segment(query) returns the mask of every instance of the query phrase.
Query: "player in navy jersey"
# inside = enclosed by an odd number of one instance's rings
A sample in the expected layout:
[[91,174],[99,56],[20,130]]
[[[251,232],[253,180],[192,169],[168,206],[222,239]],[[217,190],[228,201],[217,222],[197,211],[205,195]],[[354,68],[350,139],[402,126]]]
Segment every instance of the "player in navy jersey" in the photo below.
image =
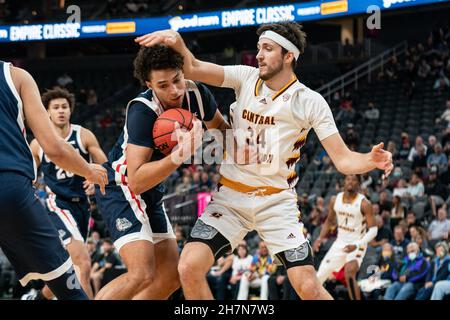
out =
[[[94,189],[84,178],[64,170],[54,163],[51,159],[43,150],[35,138],[31,143],[31,148],[36,164],[42,171],[45,183],[50,190],[46,203],[49,215],[74,263],[77,274],[82,286],[89,298],[94,298],[90,282],[91,260],[85,242],[88,235],[88,227],[90,216],[88,197],[89,192],[93,193]],[[49,115],[51,121],[58,135],[70,144],[88,163],[92,157],[94,163],[102,164],[107,161],[106,157],[93,133],[89,130],[78,125],[70,123],[70,118],[75,105],[75,97],[65,89],[54,89],[46,92],[42,95],[42,101]],[[52,299],[52,294],[46,286],[35,298],[39,299]]]
[[26,285],[30,280],[43,279],[58,299],[87,299],[86,293],[81,288],[74,271],[71,259],[61,243],[57,230],[53,227],[45,210],[35,194],[33,182],[36,178],[36,168],[30,148],[26,140],[25,120],[47,155],[60,167],[84,177],[92,183],[98,183],[102,191],[107,181],[106,169],[96,164],[89,164],[68,144],[55,131],[42,104],[37,85],[29,73],[0,60],[0,183],[3,187],[0,196],[0,245],[13,266],[22,285]]
[[106,166],[109,178],[105,196],[96,192],[98,207],[107,224],[115,245],[127,268],[127,272],[106,285],[97,295],[95,299],[167,299],[180,285],[177,267],[179,254],[174,234],[162,202],[164,192],[163,181],[181,165],[174,163],[171,156],[166,157],[156,148],[152,138],[153,125],[157,118],[163,111],[171,108],[182,107],[197,115],[192,129],[187,132],[178,132],[177,137],[179,149],[174,151],[184,159],[189,159],[197,147],[201,145],[202,135],[202,120],[206,127],[224,130],[229,127],[218,110],[215,99],[208,89],[201,83],[185,80],[183,74],[183,57],[163,45],[140,49],[134,63],[134,74],[148,90],[129,102],[126,111],[126,123],[122,134],[109,154]]

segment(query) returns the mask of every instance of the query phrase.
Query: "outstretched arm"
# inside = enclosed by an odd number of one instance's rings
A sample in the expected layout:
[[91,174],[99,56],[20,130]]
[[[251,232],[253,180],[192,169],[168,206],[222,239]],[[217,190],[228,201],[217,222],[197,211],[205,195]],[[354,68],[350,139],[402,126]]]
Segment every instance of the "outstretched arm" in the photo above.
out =
[[345,174],[360,174],[368,172],[377,168],[385,171],[385,176],[387,177],[393,169],[392,155],[389,151],[383,150],[384,143],[382,142],[374,146],[370,153],[360,153],[352,151],[347,147],[339,133],[335,133],[321,141],[322,144],[335,165],[338,171]]
[[85,128],[81,128],[81,139],[88,152],[92,158],[93,163],[102,164],[107,161],[107,158],[105,154],[101,148],[97,139],[93,133],[89,130]]
[[184,59],[184,65],[183,69],[186,78],[197,81],[200,81],[213,86],[221,86],[224,81],[224,67],[213,63],[206,62],[196,59],[187,47],[184,41],[179,33],[169,29],[155,32],[141,36],[135,39],[135,42],[139,43],[139,45],[149,47],[160,44],[170,47],[181,54]]

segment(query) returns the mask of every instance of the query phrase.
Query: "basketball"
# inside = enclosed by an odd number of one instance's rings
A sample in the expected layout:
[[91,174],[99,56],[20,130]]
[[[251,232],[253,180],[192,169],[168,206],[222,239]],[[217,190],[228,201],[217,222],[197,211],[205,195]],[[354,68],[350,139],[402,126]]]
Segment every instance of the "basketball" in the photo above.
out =
[[179,108],[173,108],[175,109],[170,109],[162,113],[158,118],[154,124],[153,131],[153,137],[155,145],[164,155],[168,155],[177,144],[177,142],[172,134],[175,129],[175,123],[178,122],[181,130],[182,129],[190,130],[193,125],[194,116],[190,111]]

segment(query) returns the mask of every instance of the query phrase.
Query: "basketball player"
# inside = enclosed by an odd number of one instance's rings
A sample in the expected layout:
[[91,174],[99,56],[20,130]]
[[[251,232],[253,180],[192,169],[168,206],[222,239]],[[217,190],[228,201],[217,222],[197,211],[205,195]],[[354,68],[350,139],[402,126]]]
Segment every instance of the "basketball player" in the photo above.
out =
[[[229,127],[217,109],[216,101],[209,90],[202,84],[184,79],[182,56],[166,46],[158,45],[149,48],[142,47],[134,62],[134,75],[148,89],[129,102],[126,111],[126,123],[122,134],[109,154],[106,166],[109,174],[109,181],[105,195],[97,194],[99,209],[105,219],[115,245],[127,268],[127,272],[112,281],[99,291],[95,299],[167,299],[180,285],[177,267],[179,257],[176,239],[162,202],[164,192],[163,181],[181,165],[175,163],[170,156],[165,157],[155,146],[152,136],[153,125],[160,114],[171,108],[183,108],[195,114],[209,128],[225,129]],[[179,150],[175,151],[184,159],[190,158],[196,148],[202,143],[202,122],[196,119],[191,130],[177,135]]]
[[[257,58],[259,69],[248,66],[222,66],[198,60],[193,56],[178,33],[171,30],[159,31],[136,38],[136,42],[144,46],[151,46],[160,43],[170,46],[184,57],[184,71],[187,78],[212,85],[233,88],[236,94],[236,103],[230,112],[233,131],[247,131],[261,143],[259,163],[250,165],[224,164],[220,169],[222,177],[218,191],[213,195],[213,199],[194,227],[180,257],[179,274],[186,299],[213,299],[205,278],[206,274],[216,259],[228,250],[235,248],[238,242],[251,230],[256,230],[267,245],[271,254],[276,256],[285,266],[291,284],[302,299],[332,299],[318,280],[313,265],[312,251],[302,232],[294,186],[298,180],[294,169],[309,130],[313,127],[322,144],[339,171],[346,173],[363,173],[378,168],[385,170],[387,175],[392,169],[392,155],[383,149],[383,143],[374,146],[370,153],[364,154],[350,151],[339,134],[330,109],[324,98],[298,81],[294,73],[295,66],[306,45],[305,34],[296,22],[282,22],[263,26],[258,29]],[[266,173],[266,166],[277,169]]]
[[376,223],[372,210],[371,204],[362,194],[358,192],[360,184],[359,176],[353,175],[345,176],[344,191],[331,199],[329,205],[328,215],[325,222],[322,226],[320,234],[314,243],[314,251],[318,251],[321,244],[327,235],[331,228],[337,224],[338,231],[337,238],[321,262],[317,275],[320,282],[323,283],[329,278],[334,271],[338,271],[344,266],[345,278],[348,285],[350,299],[355,300],[361,300],[361,295],[360,290],[357,282],[356,277],[362,262],[369,242],[376,237],[378,229]]
[[3,187],[0,196],[0,245],[14,267],[21,284],[25,286],[30,280],[43,279],[58,299],[84,299],[88,298],[82,289],[74,272],[71,259],[62,245],[57,231],[51,223],[47,213],[35,194],[32,183],[36,178],[36,168],[32,153],[26,140],[25,120],[44,151],[59,167],[84,177],[90,182],[99,184],[103,191],[107,178],[105,168],[95,164],[89,164],[67,143],[56,133],[41,102],[38,88],[33,78],[25,70],[14,67],[9,63],[0,61],[0,183]]
[[[46,201],[50,219],[56,228],[75,266],[75,270],[83,288],[91,300],[93,296],[90,280],[91,260],[85,242],[88,235],[88,227],[90,216],[90,206],[86,192],[90,189],[90,184],[82,177],[66,171],[57,166],[45,153],[35,138],[30,145],[37,168],[41,167],[44,177],[45,183],[51,192]],[[69,123],[75,104],[74,96],[64,89],[55,89],[48,91],[42,95],[42,101],[48,113],[53,126],[58,134],[62,138],[75,148],[80,155],[89,163],[91,157],[94,163],[101,164],[107,161],[106,157],[93,133],[89,130],[77,125]],[[51,299],[52,295],[46,286],[42,291],[37,293],[36,299]]]

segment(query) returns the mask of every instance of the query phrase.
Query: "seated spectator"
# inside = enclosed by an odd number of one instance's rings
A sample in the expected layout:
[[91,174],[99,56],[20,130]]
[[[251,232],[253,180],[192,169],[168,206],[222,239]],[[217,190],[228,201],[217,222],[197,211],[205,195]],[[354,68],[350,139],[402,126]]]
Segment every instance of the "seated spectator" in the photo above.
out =
[[391,229],[384,225],[384,221],[382,217],[380,215],[376,215],[375,218],[377,224],[378,230],[376,237],[368,244],[371,246],[377,249],[381,250],[381,247],[385,245],[384,244],[388,243],[393,239],[393,235],[392,234]]
[[352,123],[348,123],[350,124],[347,124],[347,130],[344,136],[344,141],[351,150],[356,150],[358,146],[359,141],[358,136],[354,129],[354,127]]
[[97,95],[94,89],[90,89],[87,96],[86,103],[89,106],[96,106],[98,104],[98,100]]
[[260,300],[268,300],[268,280],[271,274],[274,270],[275,265],[272,260],[271,256],[270,256],[265,242],[261,241],[259,244],[259,248],[258,253],[254,256],[250,267],[246,273],[241,277],[238,295],[237,300],[248,300],[249,289],[250,287],[255,288],[260,288]]
[[428,138],[427,151],[426,155],[428,156],[432,153],[434,153],[434,149],[437,143],[437,139],[436,136],[432,135],[431,134]]
[[417,153],[413,156],[412,165],[412,169],[415,170],[418,168],[426,168],[427,166],[427,155],[425,150],[423,146],[419,146],[417,150]]
[[[396,186],[393,191],[393,197],[398,196],[400,199],[406,195],[408,191],[408,186],[405,180],[406,179],[399,179]],[[394,203],[394,198],[393,201]]]
[[415,141],[415,145],[410,149],[410,152],[408,156],[408,160],[412,162],[413,161],[413,157],[418,153],[417,151],[419,147],[422,147],[425,151],[425,155],[427,151],[427,146],[424,144],[423,139],[421,136],[417,136]]
[[403,230],[402,226],[398,225],[394,228],[394,238],[391,242],[392,247],[393,245],[394,254],[396,258],[396,259],[401,260],[404,258],[406,252],[406,248],[409,243],[409,241],[405,238],[405,234]]
[[432,295],[430,300],[443,300],[445,296],[446,296],[450,295],[450,280],[441,280],[443,281],[439,281],[435,284]]
[[236,300],[240,281],[245,272],[250,269],[251,264],[254,258],[248,253],[248,249],[247,245],[245,241],[243,241],[237,246],[236,253],[233,257],[232,269],[232,273],[229,282],[232,286],[232,298]]
[[430,240],[430,244],[433,245],[438,242],[449,239],[450,229],[450,219],[447,218],[447,213],[446,208],[442,207],[438,209],[438,214],[437,219],[432,221],[428,228],[428,235]]
[[448,78],[444,75],[440,75],[436,80],[433,86],[433,88],[438,96],[439,95],[440,95],[450,87],[450,82]]
[[373,102],[369,102],[368,105],[368,109],[365,111],[364,116],[367,120],[374,121],[379,119],[380,113],[379,109],[375,107],[375,106]]
[[400,156],[395,142],[390,140],[387,145],[387,146],[386,150],[390,152],[391,152],[394,163],[394,165],[396,161],[400,159]]
[[402,132],[401,137],[401,142],[399,150],[399,158],[402,160],[407,160],[411,150],[411,145],[410,143],[409,136],[406,132]]
[[203,171],[200,176],[199,189],[203,190],[204,191],[210,191],[212,186],[212,182],[208,173],[208,172]]
[[121,264],[121,262],[114,251],[114,246],[112,240],[108,238],[102,241],[102,254],[94,264],[91,271],[91,279],[93,286],[94,296],[100,291],[102,284],[102,279],[103,281],[105,271]]
[[396,195],[393,197],[393,201],[392,206],[390,217],[390,223],[391,229],[395,229],[393,228],[398,224],[400,220],[404,219],[405,217],[406,210],[403,204],[402,204],[400,196]]
[[308,199],[308,195],[307,193],[303,193],[298,204],[300,212],[301,212],[302,218],[304,217],[308,217],[312,209],[311,205],[309,203]]
[[427,159],[427,166],[430,168],[434,166],[438,166],[438,171],[441,173],[447,170],[447,164],[448,160],[446,155],[443,151],[442,146],[441,144],[437,143],[434,149],[434,153],[430,154]]
[[175,192],[178,194],[182,194],[188,192],[193,187],[190,176],[186,175],[184,177],[183,175],[182,181],[181,183],[177,185]]
[[212,292],[215,299],[220,300],[225,300],[227,293],[227,286],[232,275],[233,254],[226,254],[222,257],[220,257],[207,275],[207,280]]
[[430,268],[430,272],[428,273],[424,287],[419,290],[416,296],[416,300],[429,300],[433,292],[434,286],[438,281],[450,280],[450,257],[448,254],[448,245],[444,242],[438,242],[435,247],[436,253],[436,257],[432,261]]
[[412,201],[415,201],[417,197],[421,197],[424,196],[425,189],[422,181],[420,177],[417,173],[413,173],[411,177],[409,185],[407,189],[407,192],[409,196]]
[[418,76],[421,78],[426,78],[430,74],[431,68],[430,66],[425,59],[422,59],[418,69]]
[[425,186],[425,194],[429,195],[429,200],[433,216],[437,216],[437,208],[444,204],[445,200],[448,196],[449,191],[447,186],[442,183],[438,178],[438,168],[434,166],[430,168],[428,180]]
[[428,272],[430,268],[429,262],[425,259],[420,251],[417,243],[412,242],[407,245],[407,256],[403,259],[399,273],[394,272],[393,279],[396,281],[387,288],[384,298],[386,300],[407,300],[414,296],[425,281]]
[[446,121],[444,122],[450,123],[450,99],[446,101],[446,109],[440,117],[436,119],[436,123],[440,123],[442,121]]
[[[389,243],[384,243],[382,247],[381,254],[379,257],[377,264],[379,271],[369,277],[369,279],[373,282],[377,281],[377,279],[393,282],[396,281],[396,277],[394,280],[394,275],[397,275],[399,271],[400,262],[396,259],[394,254],[392,245]],[[384,291],[380,285],[377,289],[373,290],[370,295],[371,298],[377,300]]]

